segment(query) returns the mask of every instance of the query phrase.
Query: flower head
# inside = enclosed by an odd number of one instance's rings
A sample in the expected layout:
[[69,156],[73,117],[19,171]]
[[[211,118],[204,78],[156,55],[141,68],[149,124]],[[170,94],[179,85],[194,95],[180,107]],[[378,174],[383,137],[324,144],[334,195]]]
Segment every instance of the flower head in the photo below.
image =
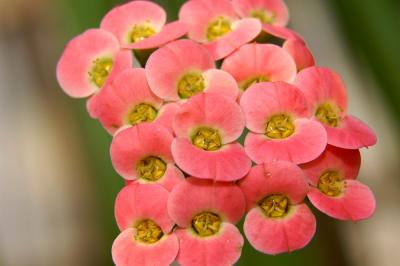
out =
[[233,99],[222,94],[203,93],[192,97],[183,105],[175,117],[174,124],[174,129],[176,137],[172,144],[172,154],[178,166],[184,171],[190,175],[200,178],[211,179],[222,181],[233,181],[241,178],[247,173],[252,163],[245,153],[243,148],[240,144],[236,142],[243,130],[245,121],[240,107]]
[[347,96],[344,84],[338,74],[327,68],[317,67],[310,67],[301,71],[296,78],[295,84],[305,95],[309,103],[314,118],[324,126],[328,135],[328,144],[342,148],[349,149],[357,149],[374,145],[376,142],[376,135],[368,126],[358,119],[352,116],[347,114]]
[[118,6],[113,9],[106,14],[101,23],[100,28],[108,31],[114,34],[124,48],[137,49],[148,49],[155,48],[183,36],[186,32],[186,28],[181,22],[173,22],[166,25],[166,12],[158,5],[149,1],[131,1],[131,2]]
[[179,249],[179,245],[177,237],[174,233],[170,233],[174,225],[167,212],[167,202],[169,195],[168,191],[158,185],[148,185],[130,184],[122,189],[118,194],[115,205],[115,214],[117,223],[122,232],[115,240],[112,247],[112,255],[114,263],[119,266],[166,265],[170,265],[175,259]]
[[250,131],[246,137],[245,142],[245,149],[250,158],[257,163],[270,162],[276,160],[290,161],[296,163],[308,162],[318,157],[324,150],[327,143],[327,139],[325,130],[319,123],[308,118],[310,114],[306,99],[302,93],[295,86],[282,82],[269,82],[252,85],[242,96],[240,103],[246,118],[246,126]]
[[71,97],[82,98],[90,96],[96,93],[108,83],[117,74],[123,69],[131,67],[132,63],[132,54],[128,51],[121,51],[117,39],[109,32],[98,29],[90,29],[72,39],[67,45],[57,65],[57,79],[63,91]]
[[209,180],[202,180],[194,178],[188,178],[173,189],[168,200],[168,212],[172,219],[177,223],[180,228],[176,232],[179,239],[180,247],[177,259],[178,264],[191,266],[214,265],[220,266],[227,265],[232,265],[239,259],[243,242],[243,238],[238,230],[233,224],[237,223],[241,218],[245,210],[245,202],[243,194],[237,185],[233,183],[221,182],[216,182]]
[[183,180],[183,175],[179,169],[174,165],[171,152],[171,144],[174,137],[166,129],[159,125],[148,123],[143,123],[132,127],[122,130],[114,136],[110,149],[111,159],[115,169],[125,180],[135,180],[140,183],[157,183],[162,185],[170,191],[177,183]]
[[308,193],[308,197],[311,202],[316,208],[330,216],[337,219],[357,221],[369,218],[374,213],[376,204],[374,196],[370,189],[359,181],[355,180],[358,174],[361,162],[360,154],[358,150],[351,150],[343,149],[328,145],[324,153],[314,161],[301,165],[312,187]]
[[297,250],[302,248],[307,245],[314,235],[316,228],[316,219],[308,207],[303,201],[309,189],[306,178],[300,168],[293,163],[280,161],[258,165],[252,168],[249,173],[239,184],[246,198],[248,213],[245,219],[244,226],[244,232],[251,245],[256,249],[267,254],[277,254]]
[[180,9],[179,16],[180,21],[187,25],[189,38],[202,43],[211,53],[216,60],[224,58],[242,45],[251,41],[261,32],[261,24],[257,19],[251,18],[239,19],[235,13],[231,1],[227,0],[221,0],[217,1],[209,0],[189,0]]

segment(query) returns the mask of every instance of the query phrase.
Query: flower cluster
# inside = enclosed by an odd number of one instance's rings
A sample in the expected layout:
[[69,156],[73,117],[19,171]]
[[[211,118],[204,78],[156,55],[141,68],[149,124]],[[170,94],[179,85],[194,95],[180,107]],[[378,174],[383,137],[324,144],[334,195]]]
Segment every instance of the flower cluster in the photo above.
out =
[[[338,74],[327,68],[317,66],[303,38],[297,33],[287,28],[288,11],[283,0],[189,0],[180,9],[178,21],[166,24],[166,14],[160,6],[148,1],[132,1],[114,8],[105,15],[98,29],[91,29],[72,39],[65,48],[57,67],[57,78],[62,89],[71,97],[86,98],[89,115],[98,120],[113,137],[110,149],[111,160],[116,172],[126,180],[126,185],[118,194],[115,205],[115,216],[120,232],[112,247],[112,258],[118,266],[149,265],[169,265],[175,261],[184,266],[211,265],[216,266],[233,265],[240,257],[244,239],[236,225],[244,216],[244,234],[254,248],[266,254],[278,254],[301,249],[309,243],[316,230],[316,219],[307,204],[312,204],[320,211],[336,219],[357,221],[370,217],[375,209],[375,199],[369,188],[356,179],[361,163],[359,149],[376,144],[376,136],[367,125],[347,113],[347,98],[345,86]],[[142,67],[134,67],[134,55],[141,59]]]

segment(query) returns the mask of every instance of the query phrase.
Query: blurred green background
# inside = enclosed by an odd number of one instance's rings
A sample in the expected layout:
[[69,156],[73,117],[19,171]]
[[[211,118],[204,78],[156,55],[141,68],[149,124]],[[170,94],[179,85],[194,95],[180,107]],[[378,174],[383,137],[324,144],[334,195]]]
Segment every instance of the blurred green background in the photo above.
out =
[[[1,135],[1,180],[0,265],[112,265],[110,249],[113,240],[118,234],[113,215],[114,198],[124,183],[112,168],[108,152],[111,138],[96,121],[88,118],[84,101],[71,99],[62,93],[55,80],[55,65],[66,41],[88,28],[97,27],[103,15],[114,6],[124,1],[114,0],[43,0],[39,1],[1,0],[0,4],[0,56],[2,64],[0,80]],[[400,244],[400,240],[396,239],[395,218],[399,216],[397,206],[389,203],[399,200],[398,167],[400,98],[400,32],[400,2],[395,0],[326,0],[287,0],[292,18],[292,26],[304,36],[319,63],[337,70],[344,78],[349,88],[351,110],[378,130],[379,146],[363,153],[364,163],[360,177],[377,193],[378,211],[372,220],[356,224],[335,221],[317,212],[318,226],[317,234],[309,246],[300,251],[280,256],[268,256],[257,252],[246,243],[238,265],[368,265],[395,265],[397,255],[392,250]],[[181,0],[158,0],[167,11],[170,20],[176,19]]]

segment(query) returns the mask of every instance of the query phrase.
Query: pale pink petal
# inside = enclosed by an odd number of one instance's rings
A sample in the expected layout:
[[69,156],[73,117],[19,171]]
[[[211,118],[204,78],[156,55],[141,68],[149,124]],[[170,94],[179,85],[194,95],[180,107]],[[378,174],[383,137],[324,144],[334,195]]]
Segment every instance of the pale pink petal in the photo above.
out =
[[292,163],[283,161],[270,162],[272,163],[256,165],[250,171],[239,183],[239,185],[245,196],[247,204],[246,207],[249,210],[259,203],[264,198],[269,195],[276,194],[285,194],[289,199],[291,204],[298,204],[302,202],[307,194],[309,188],[306,177],[300,168],[296,165]]
[[267,218],[260,208],[253,208],[247,215],[244,224],[244,230],[246,237],[252,246],[257,250],[264,253],[274,255],[287,252],[291,252],[303,248],[310,242],[316,231],[316,221],[315,217],[307,206],[305,203],[291,206],[288,215],[282,218]]
[[174,131],[177,136],[182,137],[190,138],[196,128],[204,126],[218,129],[222,139],[222,143],[225,144],[235,141],[243,132],[245,121],[244,116],[240,107],[232,97],[225,96],[224,94],[208,93],[202,93],[191,97],[186,103],[184,103],[181,107],[174,120]]
[[243,110],[246,120],[246,127],[253,132],[260,133],[264,133],[267,122],[270,117],[277,114],[285,114],[289,115],[294,119],[298,117],[307,117],[311,115],[310,109],[308,108],[307,101],[302,92],[292,85],[282,82],[261,82],[253,85],[244,92],[240,100],[240,104]]
[[191,141],[185,138],[176,138],[173,142],[172,147],[172,151],[174,159],[179,167],[185,172],[198,178],[211,179],[218,181],[233,181],[242,178],[249,170],[251,166],[251,161],[245,152],[242,146],[238,143],[226,144],[220,150],[214,151],[206,151],[196,147],[191,142]]
[[263,29],[266,33],[278,38],[285,40],[294,39],[300,41],[304,43],[305,42],[303,37],[301,35],[294,31],[288,28],[280,26],[267,24],[263,24],[262,27]]
[[118,226],[121,231],[127,228],[135,226],[137,222],[148,219],[151,220],[159,226],[164,233],[168,233],[172,230],[174,223],[169,216],[167,210],[167,203],[169,195],[168,191],[160,185],[156,184],[147,184],[145,185],[132,183],[126,186],[118,193],[115,204],[115,216]]
[[202,72],[215,67],[214,62],[211,56],[204,47],[190,40],[179,40],[170,43],[154,52],[149,58],[146,65],[146,71],[147,77],[150,87],[155,94],[168,101],[176,101],[180,100],[177,90],[177,84],[180,78],[187,72],[194,71]]
[[345,180],[345,188],[342,194],[336,197],[330,197],[322,193],[316,188],[311,188],[308,197],[312,204],[318,209],[324,213],[336,219],[357,221],[366,219],[372,216],[375,210],[376,204],[375,198],[371,190],[365,185],[356,180],[347,179],[349,180]]
[[271,139],[263,134],[257,134],[249,132],[245,140],[245,149],[248,156],[257,163],[270,162],[278,160],[290,161],[296,164],[310,162],[319,156],[325,149],[327,142],[327,137],[325,129],[317,122],[312,120],[303,118],[294,120],[295,128],[295,132],[287,138],[283,139]]
[[212,93],[221,93],[231,97],[236,100],[239,94],[239,90],[236,81],[229,73],[222,70],[216,69],[211,69],[204,72],[203,76],[206,81],[206,87],[203,92]]
[[359,172],[360,167],[361,163],[361,158],[359,150],[341,149],[327,144],[326,150],[316,159],[308,163],[300,165],[310,182],[315,186],[318,184],[319,178],[322,174],[329,170],[331,171],[333,170],[339,172],[342,178],[347,179],[356,179]]
[[309,50],[304,42],[299,40],[294,39],[290,39],[286,41],[285,41],[282,47],[284,49],[292,56],[296,64],[298,72],[305,68],[310,67],[315,65],[315,62],[312,54],[310,50]]
[[217,235],[203,238],[195,236],[193,232],[189,229],[179,229],[175,232],[179,239],[180,249],[177,258],[178,263],[183,266],[221,266],[234,265],[240,258],[242,248],[244,244],[244,240],[238,229],[233,225],[229,223],[222,223],[221,226],[220,231]]
[[115,240],[112,246],[112,254],[113,262],[118,266],[166,266],[172,264],[178,254],[179,246],[179,242],[176,234],[165,235],[157,242],[153,244],[147,244],[139,243],[134,240],[135,230],[134,228],[128,228],[120,233],[120,234]]
[[168,212],[171,218],[181,227],[186,228],[190,227],[193,217],[198,214],[205,211],[213,212],[221,217],[223,221],[224,221],[236,224],[243,216],[245,209],[245,199],[243,193],[237,185],[231,182],[216,182],[209,180],[203,180],[195,178],[189,178],[180,183],[172,190],[168,200]]
[[142,123],[132,127],[127,128],[115,134],[115,135],[111,144],[110,151],[111,160],[115,170],[116,170],[119,175],[126,179],[137,179],[136,164],[142,159],[148,156],[155,156],[159,157],[168,163],[172,162],[171,145],[173,138],[170,132],[166,129],[163,126],[151,123]]
[[280,47],[272,44],[261,44],[254,43],[250,44],[244,45],[234,53],[224,60],[221,69],[227,71],[235,78],[239,85],[251,78],[262,76],[270,81],[280,81],[291,82],[295,79],[296,73],[296,65],[290,54]]

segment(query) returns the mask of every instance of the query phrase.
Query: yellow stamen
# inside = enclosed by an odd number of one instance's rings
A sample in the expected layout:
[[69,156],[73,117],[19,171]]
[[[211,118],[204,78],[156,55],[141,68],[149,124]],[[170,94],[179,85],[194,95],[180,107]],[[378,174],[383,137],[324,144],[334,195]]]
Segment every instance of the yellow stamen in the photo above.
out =
[[295,127],[290,116],[283,114],[279,114],[271,117],[268,122],[267,122],[265,131],[265,135],[273,139],[282,139],[286,138],[290,136],[294,133],[295,129]]
[[154,120],[157,116],[157,109],[152,106],[152,105],[144,103],[139,103],[141,104],[136,105],[131,112],[128,117],[128,120],[131,125],[134,125],[141,122],[150,122]]
[[335,197],[335,196],[339,196],[342,192],[344,188],[344,182],[340,177],[338,172],[336,171],[326,171],[319,177],[318,188],[321,192],[328,196]]
[[339,108],[333,104],[329,103],[324,103],[319,106],[316,111],[315,115],[320,122],[324,123],[333,127],[338,127],[340,122],[341,118],[340,114],[341,112],[340,108]]
[[145,22],[143,23],[135,24],[131,32],[130,39],[131,43],[135,43],[141,41],[154,35],[155,33],[156,35],[156,31],[150,22]]
[[271,24],[275,21],[276,15],[275,13],[269,12],[266,10],[260,9],[256,9],[251,12],[250,13],[250,17],[256,18],[260,20],[262,23]]
[[144,243],[148,244],[152,244],[158,241],[162,238],[163,234],[163,233],[160,227],[154,222],[150,220],[144,220],[140,222],[134,227],[136,228],[136,232],[134,236],[135,240]]
[[259,76],[257,76],[247,79],[241,83],[240,88],[244,91],[248,89],[248,88],[254,84],[262,82],[267,82],[270,80],[266,77],[261,75]]
[[112,69],[113,64],[113,60],[110,58],[98,58],[93,61],[93,65],[91,70],[88,72],[91,81],[99,88],[101,88],[104,84],[110,73]]
[[221,137],[218,131],[218,130],[212,128],[204,127],[200,127],[196,132],[192,138],[192,143],[197,147],[207,151],[214,151],[220,149],[222,145],[221,141]]
[[207,29],[207,38],[210,42],[215,40],[223,36],[228,33],[232,30],[231,25],[231,21],[227,18],[220,16],[210,23]]
[[288,199],[285,195],[279,194],[274,194],[264,198],[264,199],[260,201],[259,206],[267,217],[276,218],[284,217],[288,212],[290,204]]
[[192,220],[192,227],[193,229],[199,236],[204,237],[211,236],[217,233],[219,230],[221,223],[221,218],[217,214],[210,212],[203,212],[201,213],[196,215]]
[[177,86],[179,98],[185,99],[189,98],[194,95],[203,91],[206,86],[205,84],[205,80],[202,74],[200,73],[193,72],[185,74],[180,80],[179,79]]
[[165,173],[167,166],[165,162],[160,158],[155,156],[149,156],[145,158],[141,160],[140,160],[136,166],[136,170],[138,174],[139,177],[148,181],[156,181],[160,179]]

